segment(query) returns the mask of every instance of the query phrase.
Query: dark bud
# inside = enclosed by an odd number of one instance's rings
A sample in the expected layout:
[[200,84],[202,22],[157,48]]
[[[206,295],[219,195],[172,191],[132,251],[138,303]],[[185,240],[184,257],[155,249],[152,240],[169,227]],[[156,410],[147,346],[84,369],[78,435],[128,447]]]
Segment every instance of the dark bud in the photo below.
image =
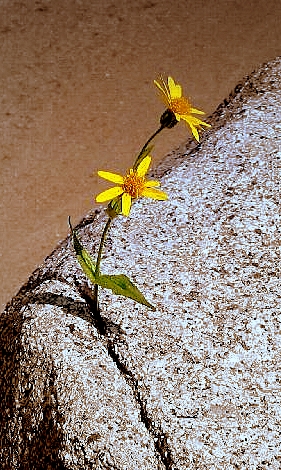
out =
[[166,109],[164,113],[162,115],[160,119],[160,123],[163,128],[171,128],[175,126],[178,122],[174,113],[170,109]]

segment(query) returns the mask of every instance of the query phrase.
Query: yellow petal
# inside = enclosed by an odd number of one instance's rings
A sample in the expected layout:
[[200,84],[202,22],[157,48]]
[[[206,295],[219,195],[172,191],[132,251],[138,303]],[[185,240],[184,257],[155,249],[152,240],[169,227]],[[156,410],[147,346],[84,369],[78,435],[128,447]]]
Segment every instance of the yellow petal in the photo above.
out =
[[199,142],[199,134],[196,128],[196,127],[189,123],[190,128],[193,135],[195,139]]
[[141,162],[138,166],[136,171],[138,176],[143,177],[147,172],[149,168],[151,162],[151,158],[148,154]]
[[170,95],[172,99],[180,98],[182,95],[182,89],[180,85],[175,83],[172,77],[168,77],[168,84]]
[[145,183],[145,187],[158,187],[160,186],[160,182],[155,180],[149,180],[151,181],[146,181]]
[[118,186],[111,188],[102,192],[96,196],[96,202],[104,202],[110,200],[111,200],[117,196],[122,194],[123,192],[123,188]]
[[206,114],[204,112],[195,108],[191,108],[190,113],[204,115],[202,114]]
[[154,79],[154,83],[163,94],[164,95],[163,98],[166,105],[170,106],[171,102],[171,98],[169,89],[163,78],[161,77],[159,82],[158,82],[155,80]]
[[123,184],[124,180],[123,176],[122,176],[118,174],[113,173],[104,171],[98,171],[98,175],[104,179],[105,179],[112,182],[119,184]]
[[211,127],[211,125],[193,116],[189,115],[182,115],[181,118],[182,119],[186,121],[189,125],[192,125],[198,127],[203,126],[207,127]]
[[142,196],[158,200],[166,200],[168,199],[168,195],[162,191],[155,189],[146,187],[142,192]]
[[199,142],[199,135],[197,130],[197,126],[199,129],[201,126],[210,127],[212,126],[192,116],[190,116],[189,119],[185,119],[183,116],[183,118],[187,123],[190,127],[192,133],[196,140]]
[[131,197],[128,193],[124,193],[122,196],[122,214],[126,216],[128,216],[130,212],[131,204]]
[[212,126],[209,124],[205,122],[201,121],[200,125],[203,126],[211,128]]
[[166,91],[165,88],[162,87],[160,83],[155,80],[154,79],[154,83],[163,94],[166,95]]

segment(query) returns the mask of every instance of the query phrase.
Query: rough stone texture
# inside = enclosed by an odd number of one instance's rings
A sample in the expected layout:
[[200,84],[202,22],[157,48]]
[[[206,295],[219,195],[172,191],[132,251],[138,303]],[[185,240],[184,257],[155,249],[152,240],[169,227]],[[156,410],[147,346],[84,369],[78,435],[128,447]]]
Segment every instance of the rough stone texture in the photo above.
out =
[[[128,219],[121,217],[115,221],[108,239],[102,268],[104,272],[124,272],[137,283],[140,289],[156,307],[155,313],[129,300],[100,291],[101,315],[95,315],[91,304],[88,285],[76,261],[69,239],[65,240],[33,275],[1,316],[1,395],[0,406],[1,460],[3,469],[167,469],[171,470],[198,469],[279,469],[281,465],[281,421],[280,250],[281,97],[281,59],[277,58],[249,76],[217,110],[212,117],[212,130],[205,134],[199,147],[188,144],[184,153],[172,155],[157,168],[157,176],[162,175],[162,187],[170,194],[169,202],[142,200],[136,202]],[[88,250],[95,254],[105,217],[101,213],[89,215],[78,227],[79,237]]]

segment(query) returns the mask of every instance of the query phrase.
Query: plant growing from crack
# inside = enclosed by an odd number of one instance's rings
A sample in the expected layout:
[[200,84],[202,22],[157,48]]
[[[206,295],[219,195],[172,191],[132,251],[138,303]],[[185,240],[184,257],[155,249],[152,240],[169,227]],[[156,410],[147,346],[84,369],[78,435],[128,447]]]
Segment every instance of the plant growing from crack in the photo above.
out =
[[96,196],[96,202],[103,203],[109,201],[106,211],[108,218],[102,233],[96,263],[79,241],[76,232],[72,227],[69,219],[69,223],[73,239],[73,244],[77,258],[85,274],[94,286],[93,293],[93,300],[97,311],[99,311],[98,292],[99,287],[111,289],[114,294],[125,296],[155,311],[155,309],[125,274],[110,275],[101,273],[100,267],[105,240],[113,220],[120,215],[129,216],[132,203],[136,198],[145,197],[163,201],[168,199],[167,194],[159,189],[160,183],[155,180],[147,180],[146,176],[151,163],[150,153],[153,147],[148,144],[165,128],[169,129],[175,126],[180,120],[184,120],[189,127],[195,139],[199,142],[199,129],[211,126],[193,115],[197,114],[201,115],[205,113],[192,107],[191,103],[182,93],[182,87],[174,81],[172,77],[168,77],[167,84],[162,78],[153,82],[161,92],[167,108],[160,118],[160,126],[145,143],[132,166],[124,176],[106,171],[98,171],[98,176],[118,185],[104,191]]

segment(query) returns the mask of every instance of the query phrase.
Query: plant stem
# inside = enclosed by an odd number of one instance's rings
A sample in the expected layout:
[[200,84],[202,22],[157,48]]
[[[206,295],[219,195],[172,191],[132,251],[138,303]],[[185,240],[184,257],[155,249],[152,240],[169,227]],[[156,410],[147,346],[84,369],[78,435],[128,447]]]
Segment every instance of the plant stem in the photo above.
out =
[[[102,234],[98,253],[95,271],[95,277],[98,277],[100,274],[100,265],[103,247],[105,242],[106,235],[109,229],[111,223],[113,219],[110,216],[105,226]],[[166,126],[162,124],[161,125],[151,136],[146,142],[138,155],[134,164],[133,169],[136,170],[142,155],[145,151],[148,145]],[[94,300],[96,304],[96,308],[98,312],[99,310],[98,299],[98,284],[94,284]]]
[[[98,277],[100,273],[100,265],[102,253],[102,251],[104,244],[107,232],[108,232],[110,225],[113,219],[109,218],[104,228],[101,239],[98,253],[95,271],[95,277]],[[96,305],[96,311],[99,312],[98,293],[98,284],[94,284],[94,301]]]
[[156,137],[157,134],[161,132],[164,128],[164,127],[162,124],[155,133],[154,131],[154,135],[153,133],[152,135],[147,141],[144,145],[140,153],[141,154],[152,140]]
[[109,216],[109,218],[104,228],[101,239],[98,253],[95,271],[95,276],[98,277],[100,273],[100,266],[102,251],[104,244],[107,232],[108,232],[112,220]]
[[152,135],[147,141],[142,148],[140,152],[137,157],[133,167],[134,171],[137,167],[139,162],[139,160],[142,154],[145,150],[150,142],[166,127],[162,125],[157,129],[157,131],[152,134]]

